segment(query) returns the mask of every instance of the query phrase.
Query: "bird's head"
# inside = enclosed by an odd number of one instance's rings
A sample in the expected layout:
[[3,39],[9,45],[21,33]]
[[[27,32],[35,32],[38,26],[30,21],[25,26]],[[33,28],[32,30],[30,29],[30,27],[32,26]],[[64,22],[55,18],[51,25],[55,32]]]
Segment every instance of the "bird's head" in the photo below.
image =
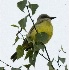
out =
[[41,14],[37,19],[37,20],[44,19],[49,19],[51,20],[57,17],[51,17],[46,14]]

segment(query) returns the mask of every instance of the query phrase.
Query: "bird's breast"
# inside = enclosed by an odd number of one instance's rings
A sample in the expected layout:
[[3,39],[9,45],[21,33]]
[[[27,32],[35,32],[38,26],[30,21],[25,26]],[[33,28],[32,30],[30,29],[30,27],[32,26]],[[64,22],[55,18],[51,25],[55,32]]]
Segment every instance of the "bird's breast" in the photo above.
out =
[[[44,21],[40,22],[40,23],[35,25],[36,29],[35,31],[35,28],[31,31],[30,36],[32,40],[35,40],[35,36],[37,32],[36,31],[37,29],[38,33],[43,32],[47,33],[48,35],[48,42],[50,40],[53,34],[53,27],[51,23],[52,22],[47,21]],[[46,41],[46,43],[47,43],[47,42]]]

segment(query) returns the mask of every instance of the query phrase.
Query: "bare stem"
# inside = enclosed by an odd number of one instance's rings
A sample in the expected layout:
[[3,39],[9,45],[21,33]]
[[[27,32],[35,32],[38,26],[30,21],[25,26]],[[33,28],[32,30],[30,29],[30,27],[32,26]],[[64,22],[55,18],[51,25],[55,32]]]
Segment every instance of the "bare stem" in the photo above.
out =
[[16,36],[22,31],[22,27],[19,32],[18,30],[18,34],[17,32]]
[[39,53],[42,57],[49,61],[43,54]]
[[5,65],[13,68],[13,67],[1,60],[0,59],[1,62],[5,64]]
[[[48,58],[49,63],[51,61],[48,53],[46,47],[45,46],[45,50]],[[53,69],[56,69],[52,66],[54,65],[51,65]]]
[[50,58],[46,48],[45,46],[45,50],[48,57],[49,62],[50,60]]
[[26,6],[28,11],[29,16],[31,20],[36,31],[38,34],[38,32],[35,26],[34,21],[31,17],[28,7],[29,6]]

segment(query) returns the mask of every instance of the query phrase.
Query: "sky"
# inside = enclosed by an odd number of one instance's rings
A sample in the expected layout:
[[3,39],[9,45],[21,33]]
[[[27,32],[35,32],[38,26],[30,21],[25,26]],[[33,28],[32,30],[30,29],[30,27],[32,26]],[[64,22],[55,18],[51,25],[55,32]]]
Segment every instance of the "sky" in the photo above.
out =
[[[54,28],[53,33],[53,35],[51,39],[46,45],[47,50],[51,59],[55,58],[57,60],[58,55],[62,57],[65,57],[66,58],[66,62],[65,63],[59,70],[63,70],[62,69],[64,70],[64,67],[63,66],[67,64],[68,66],[69,59],[68,55],[69,57],[69,12],[68,8],[69,4],[68,0],[42,0],[38,1],[40,0],[27,0],[31,2],[31,3],[35,3],[39,5],[39,6],[35,13],[32,17],[32,20],[33,18],[35,23],[37,21],[37,17],[41,14],[48,14],[50,16],[57,17],[57,18],[52,20],[53,30]],[[26,16],[27,12],[26,8],[25,11],[26,13],[25,14],[21,11],[19,10],[17,6],[17,2],[21,1],[19,0],[0,0],[0,60],[1,60],[10,65],[13,67],[17,67],[16,68],[29,62],[28,61],[28,60],[26,61],[25,62],[23,57],[18,60],[17,60],[13,63],[11,59],[10,60],[10,56],[16,51],[16,48],[18,44],[22,44],[22,40],[20,40],[15,44],[17,45],[13,45],[16,35],[16,34],[18,30],[18,29],[10,26],[13,24],[14,24],[18,25],[18,21],[24,17],[25,16]],[[45,69],[44,70],[48,69],[47,65],[47,61],[42,57],[39,55],[38,55],[36,63],[36,67],[35,68],[33,67],[30,68],[30,70],[41,70]],[[26,29],[27,29],[28,32],[30,28],[31,28],[32,24],[31,20],[28,17],[27,25]],[[0,67],[5,67],[6,70],[10,70],[10,67],[6,66],[4,63],[0,62]],[[62,45],[63,48],[66,53],[65,55],[63,52],[58,53],[60,52],[58,52]],[[52,63],[54,64],[55,68],[58,68],[57,64],[55,63],[57,62]],[[27,69],[24,67],[22,67],[22,70],[24,69],[25,70]],[[46,56],[46,55],[44,52],[43,54]],[[26,34],[25,32],[22,33]],[[41,53],[43,52],[41,51],[40,51]]]

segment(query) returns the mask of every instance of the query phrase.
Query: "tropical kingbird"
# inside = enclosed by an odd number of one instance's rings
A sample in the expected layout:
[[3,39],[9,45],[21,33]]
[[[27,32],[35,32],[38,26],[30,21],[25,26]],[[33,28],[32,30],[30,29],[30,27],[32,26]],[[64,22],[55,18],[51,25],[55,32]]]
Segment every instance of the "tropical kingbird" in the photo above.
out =
[[[35,25],[33,25],[28,34],[27,35],[27,36],[24,41],[22,45],[23,45],[23,46],[26,50],[30,48],[30,46],[31,48],[33,44],[31,42],[29,43],[27,39],[30,38],[33,42],[33,40],[36,41],[35,35],[36,37],[37,31],[39,33],[43,32],[47,34],[48,36],[47,40],[44,42],[42,43],[44,44],[48,43],[48,42],[51,38],[53,34],[53,27],[51,21],[53,19],[57,17],[51,17],[46,14],[41,14],[37,19],[37,23],[36,21]],[[12,58],[14,62],[17,58],[17,52],[15,52],[11,57],[11,60]]]

